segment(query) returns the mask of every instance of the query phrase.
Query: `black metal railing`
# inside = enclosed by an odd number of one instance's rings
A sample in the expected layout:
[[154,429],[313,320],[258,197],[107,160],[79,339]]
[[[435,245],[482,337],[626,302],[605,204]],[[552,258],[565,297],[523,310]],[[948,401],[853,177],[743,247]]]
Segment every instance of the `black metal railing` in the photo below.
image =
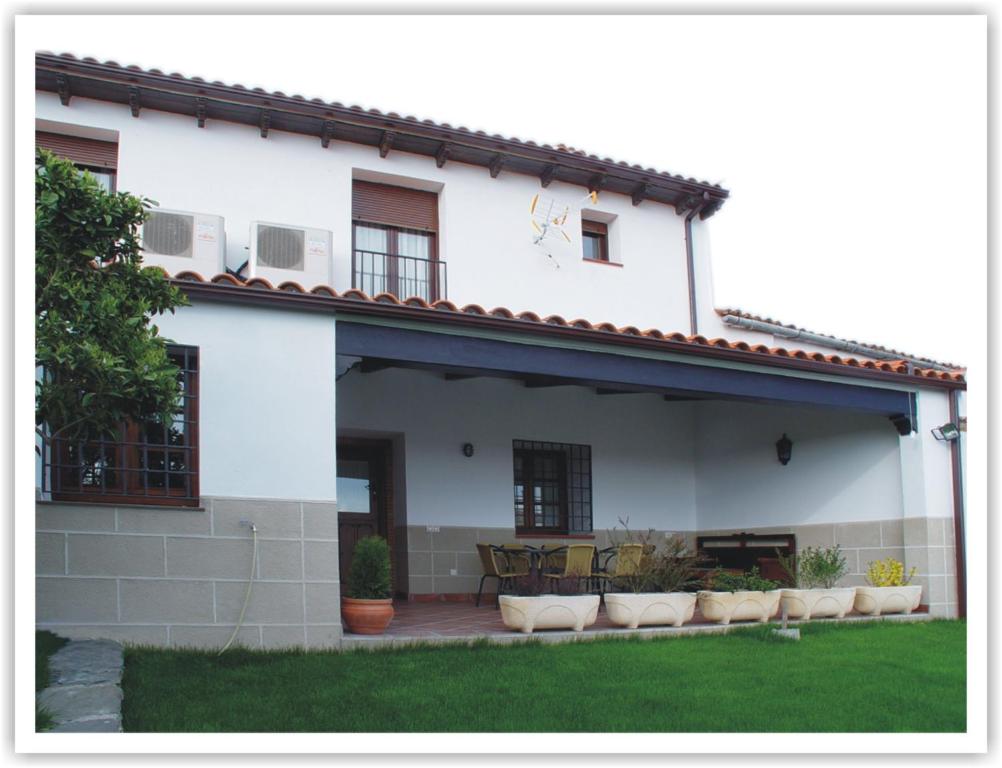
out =
[[355,249],[352,256],[352,287],[372,296],[386,292],[403,299],[417,297],[429,302],[447,297],[447,276],[446,263],[435,259],[428,259]]

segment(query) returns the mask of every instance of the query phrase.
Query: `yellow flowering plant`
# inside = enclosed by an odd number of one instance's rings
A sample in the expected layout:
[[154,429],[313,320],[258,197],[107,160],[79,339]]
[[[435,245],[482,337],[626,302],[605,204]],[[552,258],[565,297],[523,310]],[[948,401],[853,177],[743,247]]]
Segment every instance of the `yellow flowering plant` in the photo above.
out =
[[915,575],[917,569],[913,567],[906,578],[904,572],[904,564],[890,557],[884,560],[871,561],[868,565],[866,580],[873,587],[892,587],[908,585]]

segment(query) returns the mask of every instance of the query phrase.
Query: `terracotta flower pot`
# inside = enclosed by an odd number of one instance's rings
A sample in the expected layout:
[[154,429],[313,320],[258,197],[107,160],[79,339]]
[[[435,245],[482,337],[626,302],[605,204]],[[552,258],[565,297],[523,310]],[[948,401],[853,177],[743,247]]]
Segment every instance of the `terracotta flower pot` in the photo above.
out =
[[342,617],[350,632],[358,634],[382,634],[394,616],[394,611],[391,599],[358,599],[342,597],[341,604]]

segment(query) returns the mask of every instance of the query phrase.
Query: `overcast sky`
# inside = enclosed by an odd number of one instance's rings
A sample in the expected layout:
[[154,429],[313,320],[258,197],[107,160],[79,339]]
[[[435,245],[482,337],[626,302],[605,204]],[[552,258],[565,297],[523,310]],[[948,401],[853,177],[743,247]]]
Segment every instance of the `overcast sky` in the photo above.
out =
[[986,252],[986,26],[980,17],[429,17],[233,17],[19,18],[17,34],[36,49],[64,52],[381,109],[548,143],[563,142],[597,154],[724,184],[732,197],[710,222],[717,307],[738,307],[817,330],[946,360],[975,365],[982,356]]

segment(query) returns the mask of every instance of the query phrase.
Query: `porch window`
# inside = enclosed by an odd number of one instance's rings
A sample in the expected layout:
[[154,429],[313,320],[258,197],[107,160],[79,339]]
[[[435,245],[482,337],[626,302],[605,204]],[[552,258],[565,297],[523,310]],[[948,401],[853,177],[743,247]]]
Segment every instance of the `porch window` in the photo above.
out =
[[445,264],[439,261],[437,242],[438,218],[438,198],[436,193],[355,180],[353,184],[352,210],[353,232],[352,286],[372,296],[386,292],[401,298],[418,297],[430,302],[444,297],[446,293]]
[[590,447],[585,445],[516,440],[513,444],[514,496],[515,527],[518,534],[559,534],[590,533],[592,529],[591,472]]
[[199,501],[198,484],[198,351],[196,347],[170,346],[167,351],[178,369],[180,392],[175,413],[169,423],[157,420],[140,423],[128,422],[120,426],[117,439],[90,441],[55,439],[49,446],[42,479],[51,491],[52,499],[58,501],[98,501],[102,503],[120,503],[186,506],[197,506]]

